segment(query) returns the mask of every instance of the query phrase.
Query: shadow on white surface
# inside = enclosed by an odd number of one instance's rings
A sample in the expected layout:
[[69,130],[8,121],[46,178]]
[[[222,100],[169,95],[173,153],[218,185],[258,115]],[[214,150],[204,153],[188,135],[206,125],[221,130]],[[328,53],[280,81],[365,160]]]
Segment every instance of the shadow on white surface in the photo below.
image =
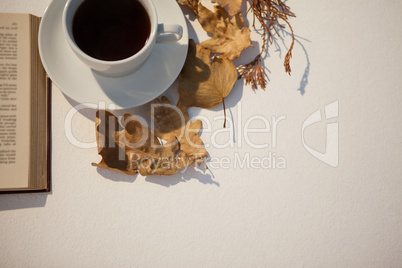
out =
[[305,90],[308,83],[308,78],[310,70],[310,62],[308,54],[306,49],[302,43],[299,41],[297,35],[295,41],[295,42],[299,44],[304,52],[306,57],[307,62],[306,67],[304,73],[300,82],[300,86],[298,89],[299,92],[300,90],[300,94],[303,95],[305,94]]
[[219,182],[213,180],[213,175],[207,170],[202,171],[200,170],[196,170],[194,166],[190,166],[184,170],[174,175],[170,176],[148,176],[144,179],[148,182],[158,184],[162,186],[167,187],[173,186],[181,182],[186,182],[194,179],[198,180],[201,184],[212,184],[218,187],[220,186]]
[[108,179],[112,181],[116,182],[135,183],[133,182],[137,179],[137,175],[128,175],[120,172],[98,167],[97,170],[98,174],[102,176],[103,178]]
[[[300,40],[306,41],[311,43],[311,41],[302,37],[295,35],[294,46],[295,46],[299,45],[301,48],[305,56],[306,60],[306,66],[300,82],[300,87],[296,90],[300,91],[300,94],[303,95],[305,94],[305,90],[308,83],[308,78],[310,70],[310,65],[311,65],[309,57],[306,49],[302,42]],[[279,33],[280,36],[274,36],[273,40],[275,47],[279,53],[279,57],[282,58],[281,55],[282,54],[281,47],[278,43],[278,39],[280,40],[284,48],[288,49],[285,43],[285,38],[283,37],[291,38],[291,33],[281,29]]]
[[[199,180],[198,181],[203,184],[211,184],[215,185],[219,187],[220,185],[218,182],[213,180],[213,175],[207,170],[200,171],[200,169],[196,170],[194,166],[191,166],[186,169],[180,171],[176,174],[169,176],[156,175],[150,176],[145,177],[145,181],[152,183],[158,184],[162,186],[167,187],[173,186],[181,182],[186,182],[193,179]],[[129,175],[119,172],[103,168],[98,167],[97,170],[98,174],[104,178],[115,182],[134,183],[140,175]]]
[[[95,122],[95,117],[96,109],[94,109],[87,107],[89,108],[86,108],[78,110],[78,112],[88,119],[94,122]],[[81,104],[80,103],[74,100],[61,91],[60,91],[68,102],[70,103],[72,107],[76,107]]]
[[34,208],[45,207],[48,195],[52,193],[53,192],[49,192],[47,193],[28,193],[8,194],[4,194],[0,195],[0,211],[12,210],[30,208]]

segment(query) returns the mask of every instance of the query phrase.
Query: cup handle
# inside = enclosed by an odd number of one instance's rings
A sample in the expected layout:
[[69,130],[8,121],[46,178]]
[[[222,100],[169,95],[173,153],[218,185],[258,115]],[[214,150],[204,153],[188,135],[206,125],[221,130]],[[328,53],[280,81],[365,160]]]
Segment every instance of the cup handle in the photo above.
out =
[[166,43],[173,42],[177,41],[181,39],[183,34],[183,29],[181,25],[175,24],[158,24],[158,35],[156,41],[158,43]]

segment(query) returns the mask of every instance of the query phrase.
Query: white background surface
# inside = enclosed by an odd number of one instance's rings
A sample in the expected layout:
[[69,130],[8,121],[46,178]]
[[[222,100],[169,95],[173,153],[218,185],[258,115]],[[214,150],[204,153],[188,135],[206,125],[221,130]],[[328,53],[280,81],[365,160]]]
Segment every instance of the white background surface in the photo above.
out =
[[[191,116],[201,115],[211,120],[211,131],[204,131],[201,136],[205,143],[232,143],[232,147],[221,148],[208,147],[211,158],[224,158],[233,162],[219,167],[210,166],[211,172],[193,168],[171,177],[154,177],[128,176],[92,167],[90,163],[99,161],[96,148],[82,149],[71,144],[66,136],[65,117],[77,103],[64,97],[56,87],[52,92],[52,193],[45,194],[0,195],[0,267],[249,267],[400,267],[402,263],[402,147],[401,86],[402,34],[400,30],[402,4],[398,1],[287,1],[297,18],[291,20],[297,39],[291,64],[293,71],[290,77],[284,73],[282,62],[286,51],[281,42],[282,54],[272,48],[266,61],[271,81],[266,91],[254,91],[238,82],[226,101],[228,115],[232,115],[235,127],[222,130],[222,120],[213,120],[223,114],[221,106],[211,110],[191,109]],[[311,114],[335,101],[339,103],[339,117],[327,121],[339,124],[339,166],[332,167],[313,157],[303,146],[301,137],[303,121]],[[81,142],[95,141],[94,111],[83,110],[74,114],[72,124],[74,137]],[[273,132],[249,133],[249,142],[240,133],[248,119],[258,114],[272,123],[272,117],[287,117],[278,124],[275,149],[272,144]],[[241,168],[232,164],[236,157],[264,157],[270,153],[285,160],[286,168]],[[50,1],[1,0],[0,12],[27,12],[41,16]],[[305,128],[305,143],[317,150],[325,152],[326,121]],[[201,41],[207,37],[196,21],[189,21],[190,36]],[[245,52],[239,61],[246,62],[257,53],[252,49]],[[177,101],[176,83],[166,93],[172,100]],[[145,115],[146,105],[129,111],[136,115]],[[261,128],[263,121],[254,120],[249,127]],[[253,148],[250,143],[270,145],[263,149]],[[304,87],[304,95],[299,94],[300,85]],[[308,84],[302,80],[305,71]],[[234,129],[234,138],[227,133]]]

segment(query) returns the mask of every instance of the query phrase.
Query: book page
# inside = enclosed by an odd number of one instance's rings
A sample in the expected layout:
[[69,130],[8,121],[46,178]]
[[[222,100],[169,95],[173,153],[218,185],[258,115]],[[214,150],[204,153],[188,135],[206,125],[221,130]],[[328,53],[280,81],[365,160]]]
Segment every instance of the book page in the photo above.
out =
[[21,188],[28,187],[29,156],[30,116],[30,64],[29,15],[25,14],[0,14],[0,188]]

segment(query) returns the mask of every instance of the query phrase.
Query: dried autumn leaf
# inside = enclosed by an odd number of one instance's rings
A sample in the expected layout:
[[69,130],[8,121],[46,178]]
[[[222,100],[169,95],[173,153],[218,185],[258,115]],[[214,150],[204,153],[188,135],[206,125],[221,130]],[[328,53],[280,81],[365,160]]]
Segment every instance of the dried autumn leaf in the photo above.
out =
[[211,63],[210,56],[211,52],[197,44],[192,40],[190,40],[189,45],[188,54],[183,68],[179,76],[179,84],[178,88],[180,99],[185,106],[189,107],[193,106],[205,108],[212,108],[222,103],[224,98],[228,96],[234,85],[237,79],[237,71],[234,63],[226,58],[214,58]]
[[114,115],[106,111],[98,111],[96,115],[96,123],[98,147],[98,153],[103,157],[99,164],[91,164],[94,166],[120,171],[127,174],[132,175],[139,173],[144,176],[153,174],[160,175],[164,174],[169,175],[177,173],[182,166],[182,162],[176,162],[175,153],[178,148],[172,147],[165,147],[160,144],[159,141],[150,129],[144,126],[131,115],[127,114],[123,116],[125,124],[125,128],[119,131],[118,120]]
[[138,171],[142,176],[151,175],[171,175],[177,173],[179,169],[183,168],[184,164],[177,156],[178,146],[164,146],[160,143],[155,134],[151,129],[142,125],[134,116],[127,114],[123,116],[125,124],[125,136],[119,140],[119,144],[124,144],[126,153],[129,161],[129,169],[139,170]]
[[150,115],[156,126],[155,131],[158,137],[167,141],[167,145],[175,145],[175,142],[179,142],[181,152],[181,157],[185,157],[191,163],[195,161],[202,162],[203,157],[207,157],[207,153],[202,141],[198,134],[199,130],[201,129],[202,123],[200,120],[195,120],[194,122],[190,122],[190,118],[186,107],[179,100],[175,108],[166,97],[162,97],[161,100],[155,99],[151,104],[152,111],[151,109]]
[[[183,110],[184,126],[174,126],[169,131],[160,124],[161,120],[156,120],[162,129],[153,131],[149,128],[143,125],[133,116],[129,114],[124,115],[122,121],[125,129],[120,129],[118,120],[112,113],[105,111],[97,111],[96,116],[96,128],[98,147],[98,153],[103,157],[99,164],[92,163],[93,166],[115,170],[131,175],[139,173],[144,176],[151,175],[171,175],[176,173],[180,170],[196,161],[203,162],[202,158],[207,156],[206,151],[198,134],[201,127],[201,122],[195,121],[191,123],[184,118],[189,119],[186,107],[182,106],[180,110],[179,117]],[[155,115],[162,116],[166,122],[173,122],[178,116],[156,109]],[[172,142],[166,144],[161,144],[156,133],[164,133],[163,137]],[[171,109],[175,108],[166,98],[162,101],[167,102]],[[176,137],[182,131],[184,135]]]
[[[199,0],[176,0],[180,4],[189,6],[193,10],[204,30],[211,34],[212,38],[201,43],[202,46],[209,49],[214,53],[223,55],[231,59],[239,57],[242,50],[252,45],[250,39],[250,31],[248,27],[244,27],[244,21],[240,13],[234,14],[241,8],[242,0],[211,0],[211,2],[219,5],[214,13],[202,5]],[[263,65],[263,53],[266,53],[268,43],[272,44],[274,34],[280,35],[284,28],[283,21],[289,28],[292,41],[284,59],[284,66],[287,73],[291,73],[290,61],[295,40],[295,36],[289,21],[290,17],[295,17],[295,15],[286,4],[286,1],[278,0],[251,0],[247,13],[251,11],[253,15],[253,22],[252,26],[256,29],[255,22],[258,22],[262,28],[261,40],[262,39],[260,52],[251,62],[239,65],[239,73],[240,77],[244,78],[246,85],[250,84],[253,89],[261,88],[265,89],[268,78]],[[221,10],[227,6],[230,15],[236,15],[230,20],[227,12]]]
[[128,163],[127,157],[124,151],[121,147],[117,146],[115,141],[119,139],[120,134],[121,134],[119,126],[118,119],[108,111],[97,111],[95,124],[96,128],[96,137],[98,149],[98,154],[102,156],[101,162],[97,164],[92,163],[93,166],[99,166],[97,167],[107,168],[125,173],[131,175],[137,174],[137,171],[127,169]]
[[177,2],[181,5],[186,5],[190,7],[194,12],[196,15],[198,12],[198,6],[199,0],[177,0]]
[[200,43],[201,46],[210,50],[214,53],[219,53],[231,60],[238,58],[243,50],[251,46],[250,31],[248,26],[244,27],[244,20],[241,15],[241,13],[238,13],[230,19],[226,10],[219,6],[215,6],[215,11],[214,13],[200,3],[198,5],[198,19],[204,30],[213,36],[209,39]]
[[215,3],[216,3],[222,7],[228,6],[229,13],[232,17],[234,15],[240,10],[241,6],[243,0],[213,0],[210,2]]

